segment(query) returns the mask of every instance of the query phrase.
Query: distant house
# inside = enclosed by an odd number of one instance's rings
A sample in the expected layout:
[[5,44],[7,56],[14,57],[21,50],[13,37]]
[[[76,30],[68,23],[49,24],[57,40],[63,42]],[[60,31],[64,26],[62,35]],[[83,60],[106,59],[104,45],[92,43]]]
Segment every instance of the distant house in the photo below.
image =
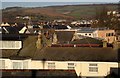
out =
[[6,22],[7,23],[1,23],[0,27],[1,26],[10,26],[10,24]]
[[11,25],[7,23],[6,24],[2,25],[4,24],[1,24],[1,33],[7,33],[12,34],[16,34],[20,33],[20,34],[24,33],[27,28],[26,28],[24,24],[16,24],[16,23],[13,25]]
[[112,42],[116,41],[115,30],[112,30],[108,29],[106,30],[98,30],[96,31],[97,35],[97,37],[102,38],[108,42],[109,43],[114,43]]
[[116,41],[115,30],[107,29],[94,28],[90,28],[86,27],[87,28],[82,28],[77,31],[77,34],[80,35],[89,37],[102,39],[108,42],[109,43],[114,43],[112,42]]
[[82,20],[78,21],[75,21],[71,22],[71,25],[82,27],[91,27],[92,21],[91,20],[87,21],[89,20]]
[[28,37],[22,40],[23,41],[23,45],[21,49],[1,49],[1,52],[2,56],[0,56],[0,63],[2,63],[0,67],[0,69],[4,69],[9,71],[9,69],[14,69],[12,70],[19,69],[34,69],[49,70],[75,70],[77,76],[81,76],[84,78],[91,77],[95,78],[96,77],[102,77],[102,78],[106,76],[110,73],[110,68],[114,67],[117,68],[118,66],[118,57],[117,51],[111,48],[93,48],[85,47],[87,48],[73,47],[43,47],[42,49],[38,49],[36,46],[36,43],[38,39],[36,34],[34,37],[33,35],[29,35]]
[[90,37],[94,38],[97,37],[97,33],[94,32],[98,29],[86,27],[82,27],[84,28],[80,28],[77,32],[78,36],[79,35]]

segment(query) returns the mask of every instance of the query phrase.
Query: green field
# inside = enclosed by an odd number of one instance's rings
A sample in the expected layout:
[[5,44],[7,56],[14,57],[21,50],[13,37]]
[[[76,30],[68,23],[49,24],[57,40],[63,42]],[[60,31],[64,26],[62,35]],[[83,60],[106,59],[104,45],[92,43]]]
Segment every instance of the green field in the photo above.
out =
[[[95,4],[93,5],[73,5],[57,6],[42,7],[32,8],[28,8],[20,7],[16,8],[18,7],[9,8],[2,10],[3,20],[3,21],[6,20],[4,21],[8,20],[7,21],[11,19],[14,19],[15,17],[19,15],[19,16],[23,16],[28,15],[33,17],[37,17],[37,20],[41,20],[40,19],[44,20],[48,20],[52,19],[52,21],[54,17],[54,19],[59,18],[64,18],[64,19],[66,18],[71,19],[69,18],[80,19],[94,19],[96,15],[96,13],[98,13],[104,9],[104,8],[109,11],[110,10],[117,10],[118,8],[118,4]],[[15,20],[11,20],[13,21]]]

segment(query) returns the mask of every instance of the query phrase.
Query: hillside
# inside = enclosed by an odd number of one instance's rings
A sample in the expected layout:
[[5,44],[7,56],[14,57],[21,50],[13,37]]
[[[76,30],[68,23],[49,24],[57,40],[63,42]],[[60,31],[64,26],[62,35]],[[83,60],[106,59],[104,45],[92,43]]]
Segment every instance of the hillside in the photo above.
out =
[[24,16],[28,15],[29,16],[34,17],[34,19],[41,20],[50,20],[62,18],[63,20],[63,18],[66,19],[73,19],[71,20],[76,19],[94,19],[96,15],[96,13],[103,9],[104,8],[106,8],[108,10],[117,10],[118,6],[117,4],[92,4],[88,5],[73,5],[57,6],[41,7],[28,8],[20,7],[7,8],[2,10],[3,20],[4,21],[14,21],[16,16]]

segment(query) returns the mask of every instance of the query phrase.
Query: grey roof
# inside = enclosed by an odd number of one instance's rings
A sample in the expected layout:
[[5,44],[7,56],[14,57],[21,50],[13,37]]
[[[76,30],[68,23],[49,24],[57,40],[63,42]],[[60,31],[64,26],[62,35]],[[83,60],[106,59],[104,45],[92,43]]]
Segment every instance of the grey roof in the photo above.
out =
[[19,24],[16,26],[6,26],[2,27],[2,33],[7,33],[5,30],[9,31],[7,32],[11,34],[11,33],[14,34],[18,34],[21,29],[26,25],[23,24]]
[[7,58],[11,58],[12,56],[16,56],[18,53],[18,56],[23,57],[24,59],[24,57],[28,58],[29,57],[33,60],[43,60],[43,59],[51,61],[118,61],[118,52],[112,48],[95,48],[85,47],[87,48],[79,47],[45,47],[41,49],[37,49],[36,46],[37,36],[29,36],[28,38],[24,40],[23,44],[23,48],[20,50],[2,50],[2,57]]
[[84,38],[72,41],[71,44],[101,44],[102,45],[103,44],[102,40],[94,39],[96,38],[87,37],[85,38],[84,36]]
[[82,28],[81,28],[76,32],[81,33],[92,33],[96,30],[98,30],[96,28],[84,27]]
[[55,32],[57,36],[58,43],[63,43],[70,42],[72,39],[75,33],[75,31],[57,31]]
[[[55,61],[53,60],[60,61],[117,61],[117,51],[115,51],[111,48],[79,48],[81,47],[76,48],[70,47],[72,48],[68,47],[69,48],[65,47],[55,47],[51,48],[47,48],[40,52],[39,50],[36,52],[33,58],[35,60],[40,60],[44,59],[46,60],[50,60]],[[22,53],[21,55],[23,55]]]
[[26,36],[28,35],[22,34],[17,34],[13,33],[15,34],[0,34],[1,36],[1,40],[13,40],[17,41],[18,40],[22,40],[28,37]]

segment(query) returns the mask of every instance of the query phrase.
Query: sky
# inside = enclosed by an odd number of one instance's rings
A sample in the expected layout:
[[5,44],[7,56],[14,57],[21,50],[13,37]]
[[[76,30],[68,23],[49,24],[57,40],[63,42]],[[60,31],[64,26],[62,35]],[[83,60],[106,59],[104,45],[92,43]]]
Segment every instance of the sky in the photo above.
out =
[[[35,7],[48,6],[61,5],[71,5],[72,4],[73,5],[78,4],[82,4],[87,2],[88,3],[100,3],[100,2],[104,3],[108,2],[106,3],[116,3],[120,1],[120,0],[0,0],[1,1],[0,4],[0,9],[3,9],[4,8],[17,6],[24,7]],[[48,3],[50,2],[59,2],[57,3]],[[31,3],[25,3],[27,2],[33,2]],[[47,3],[42,3],[42,2],[46,2]],[[64,2],[65,3],[60,3],[60,2]],[[16,3],[11,3],[14,2]],[[75,2],[77,3],[74,3]]]
[[1,2],[119,2],[120,0],[1,0]]

